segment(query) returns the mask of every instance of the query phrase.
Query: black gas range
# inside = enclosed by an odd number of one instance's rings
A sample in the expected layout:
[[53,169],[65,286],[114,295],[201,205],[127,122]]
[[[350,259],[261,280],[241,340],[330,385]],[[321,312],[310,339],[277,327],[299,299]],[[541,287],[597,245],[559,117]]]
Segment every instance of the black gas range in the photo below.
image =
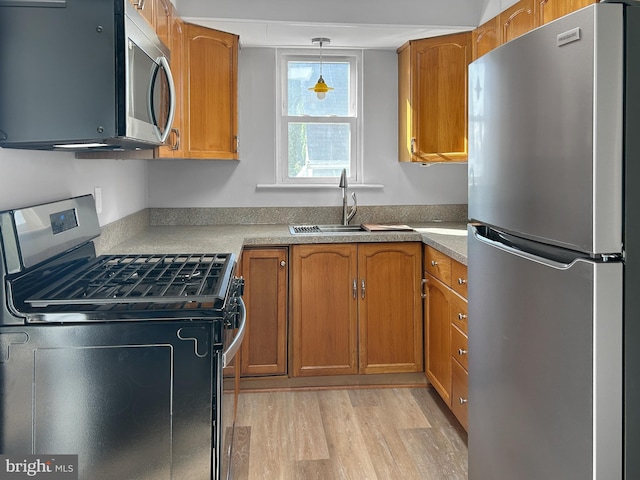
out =
[[243,280],[235,277],[236,258],[232,253],[176,254],[97,255],[92,241],[100,232],[93,196],[88,195],[0,213],[0,273],[2,277],[0,316],[0,455],[13,465],[24,456],[77,456],[77,478],[90,480],[111,479],[210,479],[228,478],[230,450],[233,421],[222,412],[236,409],[223,408],[222,370],[238,350],[243,337],[246,317],[242,300]]

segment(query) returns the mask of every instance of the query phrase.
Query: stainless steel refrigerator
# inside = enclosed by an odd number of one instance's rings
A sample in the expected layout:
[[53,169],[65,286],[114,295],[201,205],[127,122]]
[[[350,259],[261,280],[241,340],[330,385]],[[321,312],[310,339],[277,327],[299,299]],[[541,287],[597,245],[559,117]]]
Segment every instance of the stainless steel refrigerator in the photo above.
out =
[[594,4],[532,31],[500,47],[469,65],[469,480],[605,480],[640,479],[640,2]]

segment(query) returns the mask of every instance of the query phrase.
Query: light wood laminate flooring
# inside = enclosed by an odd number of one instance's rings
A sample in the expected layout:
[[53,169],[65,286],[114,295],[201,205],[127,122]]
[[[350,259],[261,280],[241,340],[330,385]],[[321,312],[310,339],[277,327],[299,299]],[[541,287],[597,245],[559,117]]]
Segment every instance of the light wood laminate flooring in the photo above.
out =
[[240,393],[239,398],[234,459],[234,480],[386,480],[390,479],[417,480],[444,480],[467,479],[467,435],[433,389],[428,388],[370,388]]

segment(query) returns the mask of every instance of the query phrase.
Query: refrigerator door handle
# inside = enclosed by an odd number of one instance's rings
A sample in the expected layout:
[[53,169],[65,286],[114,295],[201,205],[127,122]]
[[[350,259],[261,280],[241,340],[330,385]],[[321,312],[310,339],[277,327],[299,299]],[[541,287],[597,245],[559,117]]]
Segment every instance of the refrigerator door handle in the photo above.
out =
[[572,267],[577,262],[586,260],[578,256],[567,263],[557,261],[544,257],[535,254],[486,237],[481,232],[476,226],[470,225],[473,236],[482,243],[489,246],[526,259],[546,266],[560,270],[566,270]]

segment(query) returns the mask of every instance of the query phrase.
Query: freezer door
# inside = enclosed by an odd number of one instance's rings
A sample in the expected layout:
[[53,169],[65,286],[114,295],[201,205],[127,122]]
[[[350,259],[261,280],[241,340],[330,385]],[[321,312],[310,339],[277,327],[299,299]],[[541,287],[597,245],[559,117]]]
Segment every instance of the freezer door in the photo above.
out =
[[541,241],[581,251],[604,253],[620,252],[622,243],[623,35],[623,6],[618,4],[596,4],[555,21],[514,40],[473,62],[469,68],[469,218]]
[[469,480],[534,480],[547,479],[580,480],[592,479],[605,480],[622,479],[622,262],[597,263],[581,258],[567,264],[542,258],[487,239],[470,226],[469,240]]

